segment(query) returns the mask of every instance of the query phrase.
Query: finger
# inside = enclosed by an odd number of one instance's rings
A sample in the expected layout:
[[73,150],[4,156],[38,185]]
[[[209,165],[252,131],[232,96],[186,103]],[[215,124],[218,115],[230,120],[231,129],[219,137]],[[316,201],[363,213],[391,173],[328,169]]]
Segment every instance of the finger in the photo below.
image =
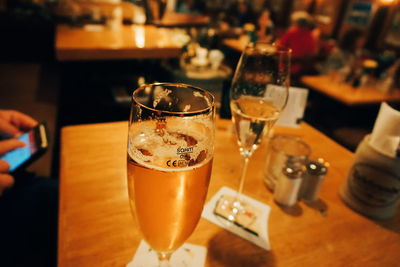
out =
[[11,137],[15,136],[21,133],[21,132],[18,128],[11,124],[7,121],[1,118],[0,119],[0,132],[5,134]]
[[5,160],[0,160],[0,173],[5,173],[9,172],[9,167],[10,167],[8,162],[4,161]]
[[38,123],[36,120],[29,116],[25,114],[18,111],[11,111],[11,117],[10,119],[12,124],[16,126],[19,130],[26,131],[31,129],[35,127]]
[[12,186],[14,183],[14,179],[11,175],[7,174],[0,174],[0,194],[1,196],[5,189],[12,187]]
[[9,139],[1,141],[0,142],[0,155],[2,155],[8,152],[17,148],[26,146],[27,145],[23,142],[17,139]]

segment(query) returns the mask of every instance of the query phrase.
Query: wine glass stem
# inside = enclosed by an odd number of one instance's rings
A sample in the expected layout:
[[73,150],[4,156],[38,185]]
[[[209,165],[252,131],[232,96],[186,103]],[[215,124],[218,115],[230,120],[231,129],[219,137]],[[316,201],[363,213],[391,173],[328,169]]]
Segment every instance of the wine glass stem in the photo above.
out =
[[170,258],[172,254],[173,253],[167,253],[159,252],[157,253],[158,255],[159,263],[159,267],[170,267],[169,260],[170,262]]
[[241,203],[239,202],[241,202],[240,198],[243,191],[244,184],[247,171],[247,169],[250,157],[246,156],[242,156],[243,160],[241,172],[240,181],[239,185],[238,192],[235,202]]

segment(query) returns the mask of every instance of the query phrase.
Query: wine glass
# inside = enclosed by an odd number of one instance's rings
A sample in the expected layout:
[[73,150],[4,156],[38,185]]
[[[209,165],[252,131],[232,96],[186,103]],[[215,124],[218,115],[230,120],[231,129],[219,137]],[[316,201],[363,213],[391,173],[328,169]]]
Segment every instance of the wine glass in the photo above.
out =
[[144,85],[133,92],[128,135],[128,187],[131,210],[135,214],[142,233],[146,242],[157,252],[161,266],[167,266],[172,253],[184,243],[194,230],[200,218],[207,193],[212,166],[214,147],[214,120],[215,116],[213,95],[203,90],[186,84],[157,83]]
[[[242,166],[239,186],[237,196],[233,197],[224,195],[217,203],[218,209],[222,209],[228,222],[243,225],[243,222],[252,223],[255,219],[255,214],[252,212],[246,212],[250,207],[248,203],[241,199],[248,164],[251,157],[262,141],[264,135],[268,135],[269,131],[277,120],[280,114],[286,105],[288,97],[288,91],[290,84],[290,59],[291,51],[275,45],[261,42],[256,42],[248,45],[243,52],[240,59],[235,72],[230,92],[230,105],[232,113],[232,120],[234,124],[240,152],[242,159]],[[239,215],[243,215],[241,219]]]

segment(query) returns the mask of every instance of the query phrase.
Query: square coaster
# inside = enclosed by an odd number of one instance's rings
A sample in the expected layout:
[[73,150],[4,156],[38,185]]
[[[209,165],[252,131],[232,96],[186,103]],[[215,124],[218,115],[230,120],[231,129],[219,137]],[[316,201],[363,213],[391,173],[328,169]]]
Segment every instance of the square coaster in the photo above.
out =
[[[170,265],[175,267],[204,267],[205,263],[207,251],[206,247],[185,243],[176,251],[172,255],[170,261]],[[133,258],[131,262],[126,265],[126,267],[159,267],[157,254],[143,239],[139,245]]]
[[[216,206],[218,201],[222,195],[234,198],[238,192],[227,187],[222,187],[211,199],[206,205],[203,210],[202,217],[215,224],[245,239],[266,250],[270,250],[270,244],[268,234],[268,220],[271,208],[267,205],[244,195],[241,195],[241,198],[250,205],[249,209],[252,213],[256,214],[256,218],[252,221],[247,223],[245,228],[235,224],[230,224],[224,219],[222,217],[215,214]],[[242,218],[243,222],[246,218]]]

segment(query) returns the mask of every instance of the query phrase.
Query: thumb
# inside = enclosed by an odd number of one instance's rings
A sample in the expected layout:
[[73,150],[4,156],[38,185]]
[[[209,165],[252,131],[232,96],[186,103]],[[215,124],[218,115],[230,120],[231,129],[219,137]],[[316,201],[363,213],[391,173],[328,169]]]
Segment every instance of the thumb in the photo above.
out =
[[0,118],[0,133],[3,133],[12,137],[12,136],[16,136],[16,135],[21,133],[18,128],[17,128],[13,125],[9,123],[9,122],[5,120]]
[[14,179],[11,175],[7,174],[0,174],[0,196],[2,195],[5,189],[12,187],[14,183]]
[[1,141],[0,142],[0,155],[2,155],[8,152],[17,148],[26,146],[27,145],[23,142],[17,139],[9,139]]

